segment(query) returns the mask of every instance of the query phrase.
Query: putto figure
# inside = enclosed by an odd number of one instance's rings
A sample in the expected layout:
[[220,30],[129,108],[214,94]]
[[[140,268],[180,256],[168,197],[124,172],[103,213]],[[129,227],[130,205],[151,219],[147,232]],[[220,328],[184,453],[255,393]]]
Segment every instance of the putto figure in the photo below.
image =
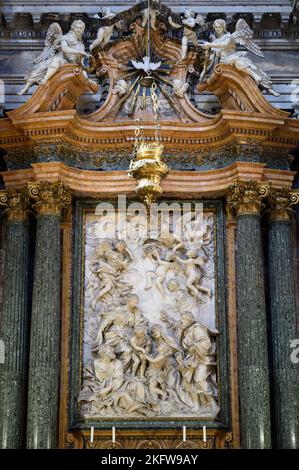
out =
[[[102,47],[109,43],[110,40],[113,34],[114,29],[116,25],[117,24],[113,24],[109,26],[104,26],[100,27],[98,31],[96,40],[90,45],[90,51],[91,51],[96,47],[102,46],[100,47]],[[102,19],[104,20],[111,19],[115,18],[116,15],[108,8],[103,8],[102,13]],[[99,18],[98,14],[94,17]]]
[[182,25],[174,22],[171,16],[168,19],[171,26],[177,29],[184,27],[183,28],[182,46],[181,53],[181,58],[182,60],[186,58],[188,49],[188,44],[191,43],[198,48],[198,43],[197,36],[194,28],[198,25],[203,26],[205,22],[201,14],[197,14],[196,16],[195,12],[189,9],[185,9],[184,17],[182,20]]
[[144,29],[148,24],[149,23],[151,28],[155,31],[157,29],[156,26],[156,20],[160,10],[160,0],[153,0],[150,7],[144,10],[142,26]]
[[80,64],[83,57],[89,57],[85,52],[85,48],[82,39],[85,28],[85,24],[80,20],[75,20],[72,24],[69,32],[65,35],[63,35],[61,27],[58,23],[52,23],[47,32],[45,42],[45,47],[42,53],[35,59],[34,63],[36,66],[25,78],[26,83],[25,87],[17,94],[22,95],[28,91],[34,84],[40,85],[45,84],[64,64],[69,63]]
[[236,25],[236,31],[232,34],[227,31],[226,21],[218,18],[214,23],[215,39],[211,42],[204,42],[199,45],[207,51],[206,59],[203,71],[201,75],[201,80],[204,79],[205,75],[213,70],[216,65],[221,63],[231,65],[252,77],[258,86],[275,96],[280,95],[272,89],[272,85],[270,77],[249,59],[246,51],[237,51],[237,45],[242,45],[249,51],[258,56],[263,58],[263,53],[259,47],[254,43],[253,38],[254,34],[244,19],[239,19]]

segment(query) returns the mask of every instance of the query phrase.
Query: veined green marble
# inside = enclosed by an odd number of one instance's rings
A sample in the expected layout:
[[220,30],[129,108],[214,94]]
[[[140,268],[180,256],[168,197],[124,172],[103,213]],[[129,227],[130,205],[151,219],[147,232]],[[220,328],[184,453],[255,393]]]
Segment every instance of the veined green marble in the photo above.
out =
[[15,449],[25,447],[26,421],[27,384],[28,362],[29,334],[29,226],[28,221],[16,221],[6,220],[6,252],[4,268],[3,303],[2,317],[0,325],[0,339],[4,342],[5,350],[5,363],[0,365],[0,447]]
[[271,220],[269,231],[269,274],[270,294],[272,350],[272,367],[275,425],[275,439],[277,448],[299,448],[299,365],[292,363],[291,358],[292,350],[290,346],[292,341],[299,336],[296,330],[296,316],[295,287],[292,243],[291,236],[291,223],[287,221]]
[[270,397],[268,363],[267,337],[263,263],[261,239],[260,219],[258,215],[245,215],[237,216],[236,260],[237,278],[237,312],[239,379],[240,415],[241,448],[271,448]]
[[29,379],[28,402],[27,440],[27,448],[57,448],[58,416],[59,377],[60,353],[60,317],[61,263],[60,220],[59,216],[49,215],[40,215],[37,219],[37,229],[32,311]]

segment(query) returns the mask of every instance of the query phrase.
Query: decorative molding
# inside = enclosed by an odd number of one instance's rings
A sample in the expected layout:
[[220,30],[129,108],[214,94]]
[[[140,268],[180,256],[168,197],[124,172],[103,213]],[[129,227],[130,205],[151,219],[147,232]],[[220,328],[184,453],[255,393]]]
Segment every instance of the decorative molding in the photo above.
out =
[[65,438],[65,447],[69,448],[101,449],[195,449],[223,449],[232,447],[233,437],[231,432],[224,430],[207,429],[207,444],[203,443],[203,435],[201,430],[187,430],[187,441],[183,442],[182,430],[168,430],[154,431],[138,430],[134,430],[125,431],[121,430],[117,431],[116,440],[114,444],[111,439],[111,432],[95,430],[94,435],[94,442],[90,443],[90,431],[79,431],[66,433]]
[[[274,188],[286,187],[291,190],[293,183],[295,172],[280,170],[273,170],[266,168],[265,164],[259,163],[237,162],[229,166],[217,170],[201,171],[171,171],[167,177],[162,183],[163,192],[165,197],[197,197],[202,198],[206,197],[225,196],[227,190],[234,180],[253,180],[270,182]],[[1,173],[7,189],[12,188],[18,189],[26,186],[29,181],[38,183],[45,180],[51,182],[61,181],[70,187],[74,195],[80,197],[87,196],[104,199],[114,197],[121,193],[130,197],[135,197],[135,181],[128,177],[127,171],[114,171],[100,172],[76,169],[59,162],[32,164],[32,169],[19,170]]]

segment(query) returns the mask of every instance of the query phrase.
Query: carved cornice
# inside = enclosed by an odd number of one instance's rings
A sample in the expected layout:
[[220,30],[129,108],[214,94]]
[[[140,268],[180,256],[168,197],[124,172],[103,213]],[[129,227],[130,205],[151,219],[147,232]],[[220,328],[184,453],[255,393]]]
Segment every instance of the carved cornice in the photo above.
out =
[[43,215],[51,215],[60,216],[63,210],[69,208],[72,200],[72,196],[70,188],[61,182],[60,181],[52,183],[46,181],[42,181],[39,183],[28,183],[28,187],[29,197],[35,201],[33,208],[36,212],[38,216]]
[[29,212],[29,198],[27,188],[18,190],[12,189],[4,190],[0,191],[0,206],[3,206],[8,220],[16,222],[23,222],[27,220]]
[[[163,193],[166,197],[176,197],[180,198],[191,197],[221,197],[225,195],[230,185],[232,185],[234,180],[252,180],[269,182],[275,188],[284,187],[288,189],[292,188],[295,172],[283,170],[271,170],[261,163],[237,162],[217,170],[193,171],[171,171],[167,177],[162,183]],[[32,181],[36,183],[46,180],[50,182],[61,181],[70,186],[74,195],[79,197],[106,198],[117,197],[119,193],[131,197],[135,197],[135,181],[128,177],[127,171],[98,171],[76,169],[59,162],[33,164],[31,169],[3,172],[2,175],[6,188],[22,188]]]
[[259,215],[264,207],[262,200],[268,196],[269,192],[269,184],[260,183],[253,180],[244,182],[235,180],[233,184],[229,187],[227,195],[227,201],[228,209],[233,213],[238,216],[247,214],[252,215]]
[[[10,115],[10,118],[0,120],[0,147],[7,151],[22,146],[31,146],[37,143],[56,143],[59,138],[60,144],[75,146],[83,152],[101,152],[122,149],[132,149],[135,136],[133,122],[117,122],[109,123],[93,122],[81,117],[73,110],[42,113],[37,113],[21,116]],[[299,121],[278,117],[232,111],[224,111],[206,124],[165,122],[161,123],[161,132],[162,142],[166,148],[173,148],[186,151],[192,150],[197,152],[203,150],[212,149],[233,143],[238,144],[269,146],[291,150],[296,149],[299,144]],[[144,133],[146,140],[152,139],[154,134],[154,127],[152,122],[144,122]]]
[[285,188],[275,189],[271,188],[268,199],[270,207],[269,216],[271,220],[279,220],[288,221],[291,219],[293,212],[292,207],[299,204],[299,191],[289,190]]

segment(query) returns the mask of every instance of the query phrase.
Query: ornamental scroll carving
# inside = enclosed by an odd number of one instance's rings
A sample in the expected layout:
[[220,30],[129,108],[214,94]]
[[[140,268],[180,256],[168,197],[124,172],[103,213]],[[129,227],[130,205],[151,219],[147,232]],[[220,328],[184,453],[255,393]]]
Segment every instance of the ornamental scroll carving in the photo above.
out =
[[121,239],[119,233],[101,238],[103,227],[107,227],[107,220],[95,215],[86,215],[83,356],[83,370],[82,387],[78,398],[82,419],[119,417],[124,419],[148,417],[157,418],[201,417],[216,418],[219,412],[217,392],[217,338],[215,302],[214,212],[205,212],[201,223],[190,215],[190,219],[183,227],[181,238],[173,233],[165,237],[148,237],[140,232],[142,221],[133,217],[127,217],[127,238]]

